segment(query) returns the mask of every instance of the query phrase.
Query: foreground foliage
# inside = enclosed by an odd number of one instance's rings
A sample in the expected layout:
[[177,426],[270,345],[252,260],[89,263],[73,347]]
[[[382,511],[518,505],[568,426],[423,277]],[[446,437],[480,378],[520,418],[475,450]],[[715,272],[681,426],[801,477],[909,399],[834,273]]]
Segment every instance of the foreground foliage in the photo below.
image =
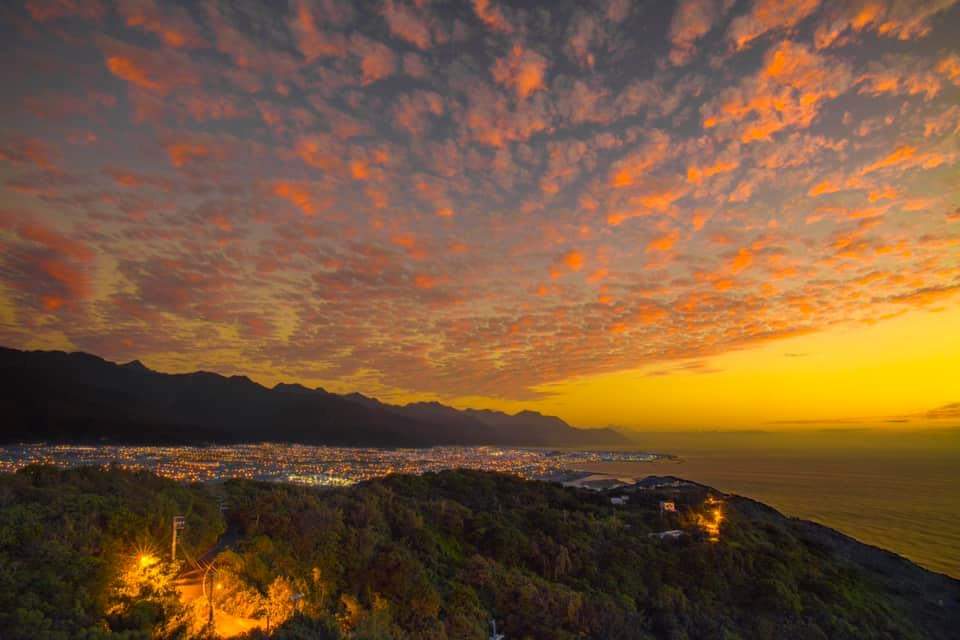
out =
[[[229,549],[218,553],[216,607],[233,615],[268,621],[273,638],[438,639],[487,639],[492,618],[508,639],[783,638],[948,638],[955,623],[956,584],[943,577],[954,601],[935,603],[907,589],[894,593],[880,577],[845,559],[795,523],[741,500],[728,500],[719,542],[712,544],[694,530],[706,489],[676,495],[679,514],[659,514],[657,491],[637,491],[626,506],[612,506],[605,495],[480,472],[446,472],[417,477],[397,476],[346,489],[326,490],[234,480],[218,487],[185,487],[142,473],[34,468],[0,480],[0,638],[27,638],[188,636],[199,630],[166,591],[118,594],[135,545],[169,545],[169,518],[177,512],[189,516],[185,544],[197,554],[228,527]],[[647,536],[649,532],[682,526],[692,534],[672,543]],[[226,524],[221,518],[216,501],[225,497],[230,505]]]

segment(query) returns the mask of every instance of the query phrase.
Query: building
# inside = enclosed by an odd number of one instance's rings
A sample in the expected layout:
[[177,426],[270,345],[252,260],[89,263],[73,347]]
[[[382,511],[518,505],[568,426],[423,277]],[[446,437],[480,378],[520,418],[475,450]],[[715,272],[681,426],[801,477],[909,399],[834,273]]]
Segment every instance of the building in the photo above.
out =
[[667,539],[672,540],[676,540],[685,535],[685,532],[681,530],[667,530],[667,531],[648,533],[648,537],[654,538],[655,537],[661,540]]

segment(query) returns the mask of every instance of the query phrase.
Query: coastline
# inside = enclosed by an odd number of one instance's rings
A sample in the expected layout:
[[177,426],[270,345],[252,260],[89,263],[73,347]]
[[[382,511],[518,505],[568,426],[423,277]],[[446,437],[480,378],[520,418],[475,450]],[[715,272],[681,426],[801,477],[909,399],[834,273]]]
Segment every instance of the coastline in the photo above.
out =
[[769,505],[789,516],[813,522],[836,530],[866,544],[894,552],[930,570],[960,579],[960,523],[953,517],[957,471],[960,459],[950,454],[937,455],[910,453],[868,455],[861,452],[830,456],[807,451],[779,452],[745,450],[739,452],[683,453],[672,459],[662,459],[654,462],[621,464],[609,463],[579,465],[577,469],[592,473],[597,480],[607,477],[620,479],[641,478],[651,475],[672,475],[708,485],[724,492],[748,497]]

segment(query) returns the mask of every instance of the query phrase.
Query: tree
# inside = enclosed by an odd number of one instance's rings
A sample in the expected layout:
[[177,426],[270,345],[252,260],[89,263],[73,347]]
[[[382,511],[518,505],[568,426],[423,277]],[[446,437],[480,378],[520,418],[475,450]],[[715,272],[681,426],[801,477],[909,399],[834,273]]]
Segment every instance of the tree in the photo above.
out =
[[292,617],[295,611],[297,593],[288,579],[282,576],[278,576],[270,583],[264,605],[264,609],[268,630],[279,626]]

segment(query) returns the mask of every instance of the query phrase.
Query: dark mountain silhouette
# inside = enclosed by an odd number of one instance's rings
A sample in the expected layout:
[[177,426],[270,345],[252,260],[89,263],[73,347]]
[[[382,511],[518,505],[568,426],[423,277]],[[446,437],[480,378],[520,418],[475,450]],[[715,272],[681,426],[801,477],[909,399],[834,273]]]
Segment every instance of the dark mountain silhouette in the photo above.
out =
[[549,446],[615,445],[628,442],[622,434],[610,429],[575,429],[560,419],[526,411],[513,415],[493,411],[459,410],[437,403],[414,403],[403,406],[390,405],[359,394],[340,395],[298,384],[280,383],[270,390],[244,376],[226,376],[204,371],[185,374],[166,374],[150,370],[137,360],[119,365],[89,354],[54,351],[22,351],[0,347],[0,383],[4,391],[0,404],[4,418],[0,427],[0,442],[37,441],[143,443],[227,443],[269,441],[348,446],[422,446],[466,444]]

